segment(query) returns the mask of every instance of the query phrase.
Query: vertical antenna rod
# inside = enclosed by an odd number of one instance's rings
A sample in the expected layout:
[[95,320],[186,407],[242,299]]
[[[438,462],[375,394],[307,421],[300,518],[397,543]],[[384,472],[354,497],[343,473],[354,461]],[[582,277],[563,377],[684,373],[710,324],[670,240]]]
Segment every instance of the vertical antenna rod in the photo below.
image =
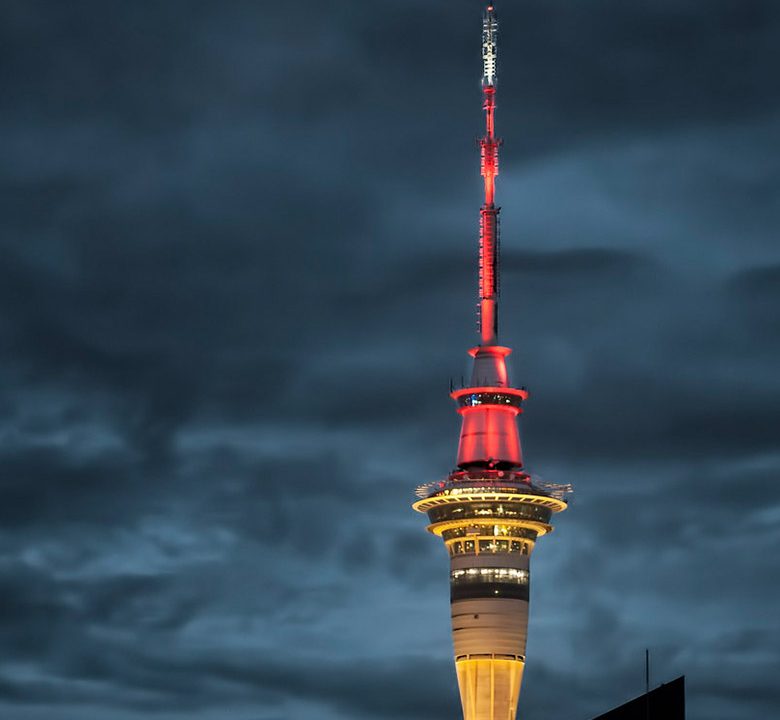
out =
[[480,139],[481,159],[481,173],[483,177],[485,198],[480,213],[479,271],[479,328],[482,345],[492,345],[497,343],[499,274],[498,267],[499,245],[499,231],[498,216],[500,209],[495,206],[495,178],[498,173],[498,151],[501,141],[495,137],[494,123],[497,70],[497,45],[498,23],[493,5],[489,4],[486,9],[483,18],[482,45],[483,68],[482,87],[486,124],[486,134]]

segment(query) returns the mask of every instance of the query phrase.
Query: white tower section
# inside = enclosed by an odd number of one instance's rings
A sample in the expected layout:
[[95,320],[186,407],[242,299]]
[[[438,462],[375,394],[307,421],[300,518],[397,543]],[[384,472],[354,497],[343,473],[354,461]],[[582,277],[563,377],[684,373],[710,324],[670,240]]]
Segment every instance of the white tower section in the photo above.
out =
[[497,42],[498,24],[491,5],[489,6],[483,20],[482,50],[483,64],[483,85],[493,86],[496,84],[497,68]]

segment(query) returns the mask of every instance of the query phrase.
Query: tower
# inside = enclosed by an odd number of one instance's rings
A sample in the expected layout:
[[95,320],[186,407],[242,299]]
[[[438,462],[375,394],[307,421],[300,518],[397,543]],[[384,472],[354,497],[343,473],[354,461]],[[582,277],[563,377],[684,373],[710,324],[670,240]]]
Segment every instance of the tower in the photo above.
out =
[[456,467],[445,480],[419,486],[414,509],[429,516],[428,531],[442,538],[450,557],[450,593],[454,655],[464,720],[514,720],[525,662],[531,557],[537,538],[552,531],[551,516],[565,509],[568,486],[538,483],[524,469],[517,419],[529,394],[510,385],[506,359],[512,350],[498,343],[499,247],[499,209],[494,203],[500,141],[495,134],[498,25],[493,5],[486,6],[482,24],[482,90],[486,129],[480,141],[484,202],[480,210],[479,256],[479,345],[470,350],[473,370],[468,384],[451,392],[462,420]]

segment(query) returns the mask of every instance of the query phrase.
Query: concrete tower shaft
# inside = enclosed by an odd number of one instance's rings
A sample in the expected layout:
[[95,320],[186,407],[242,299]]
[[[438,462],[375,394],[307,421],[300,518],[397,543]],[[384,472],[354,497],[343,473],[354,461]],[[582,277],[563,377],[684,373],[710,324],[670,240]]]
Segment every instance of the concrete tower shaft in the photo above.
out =
[[453,646],[464,720],[511,720],[515,717],[525,662],[530,584],[530,560],[537,538],[551,531],[550,516],[566,508],[565,501],[534,485],[528,475],[520,471],[486,470],[455,471],[435,490],[413,505],[415,509],[428,515],[430,532],[442,538],[450,558],[450,591]]

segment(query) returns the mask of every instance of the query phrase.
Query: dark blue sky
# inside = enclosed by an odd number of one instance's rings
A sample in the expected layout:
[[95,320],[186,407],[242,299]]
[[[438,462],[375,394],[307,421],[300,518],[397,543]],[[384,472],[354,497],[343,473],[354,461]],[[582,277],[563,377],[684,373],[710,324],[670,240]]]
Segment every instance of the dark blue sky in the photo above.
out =
[[[11,720],[299,720],[450,720],[459,712],[450,647],[446,553],[410,507],[415,485],[444,476],[454,462],[459,420],[447,395],[449,378],[463,375],[474,329],[476,234],[481,191],[475,138],[480,131],[479,1],[349,2],[6,2],[0,6],[0,203],[0,715]],[[756,0],[525,0],[502,3],[498,131],[505,139],[497,194],[502,207],[503,341],[514,347],[513,379],[531,390],[522,430],[529,469],[546,479],[577,486],[571,508],[535,550],[528,658],[520,715],[527,720],[584,720],[642,691],[644,647],[651,647],[654,682],[687,673],[690,720],[768,718],[779,714],[780,352],[780,4]]]

